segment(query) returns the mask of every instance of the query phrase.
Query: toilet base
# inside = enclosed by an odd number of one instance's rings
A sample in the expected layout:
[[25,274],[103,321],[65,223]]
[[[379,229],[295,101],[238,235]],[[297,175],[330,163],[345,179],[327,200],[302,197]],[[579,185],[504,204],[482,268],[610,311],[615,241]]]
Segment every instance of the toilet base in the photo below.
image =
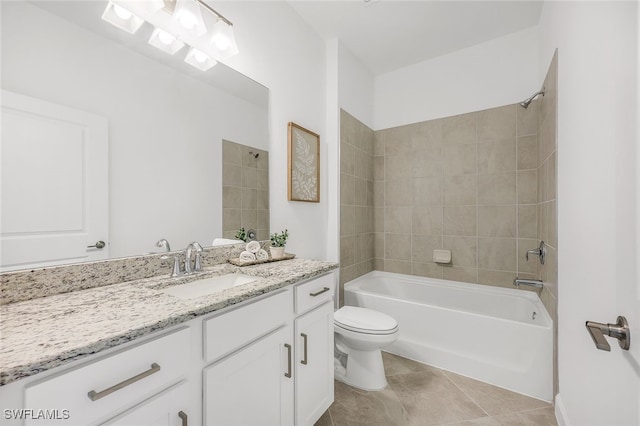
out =
[[334,371],[335,379],[350,386],[367,391],[376,391],[383,390],[387,385],[382,358],[381,350],[369,351],[359,351],[351,349],[347,357],[347,364],[345,368],[337,362]]

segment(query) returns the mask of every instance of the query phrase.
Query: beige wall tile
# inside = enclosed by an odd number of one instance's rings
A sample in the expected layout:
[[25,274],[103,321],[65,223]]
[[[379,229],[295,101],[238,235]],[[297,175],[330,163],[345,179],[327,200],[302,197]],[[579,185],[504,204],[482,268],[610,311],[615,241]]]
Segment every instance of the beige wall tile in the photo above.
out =
[[509,271],[517,271],[516,252],[516,239],[496,238],[478,238],[478,267],[482,269]]
[[373,157],[363,151],[356,150],[355,167],[355,176],[364,179],[369,180],[373,180]]
[[385,207],[374,207],[373,210],[373,219],[374,223],[373,228],[375,232],[384,232],[385,214]]
[[447,280],[463,282],[472,283],[477,283],[477,268],[446,267],[446,266],[441,269],[443,269],[443,278]]
[[434,236],[416,235],[412,235],[412,255],[411,260],[414,262],[423,263],[432,262],[433,258],[433,250],[442,248],[442,237],[439,235]]
[[513,285],[513,281],[517,275],[515,272],[510,272],[490,270],[478,269],[478,283],[481,284],[507,288],[515,288]]
[[499,206],[478,206],[478,236],[493,237],[516,237],[516,205],[503,205]]
[[411,138],[412,142],[412,151],[428,150],[433,148],[433,147],[442,145],[443,141],[443,128],[441,119],[437,119],[418,123],[416,125],[412,130]]
[[388,155],[384,156],[384,164],[385,168],[384,172],[385,180],[392,180],[409,179],[412,175],[412,171],[410,166],[412,163],[412,155],[409,153],[406,154]]
[[269,209],[269,191],[265,190],[257,190],[257,201],[256,208],[259,209]]
[[262,190],[269,190],[269,172],[268,170],[264,170],[258,169],[257,172],[257,189]]
[[241,211],[241,216],[242,226],[246,229],[257,229],[257,209],[247,209],[243,208]]
[[265,238],[263,239],[269,239],[270,221],[270,211],[268,210],[263,209],[259,209],[257,210],[258,222],[258,228],[265,231],[267,234]]
[[443,139],[443,143],[446,145],[463,144],[471,144],[476,142],[477,132],[477,112],[470,113],[449,117],[442,119]]
[[383,259],[384,257],[384,233],[380,232],[376,232],[375,234],[374,232],[374,258],[379,259]]
[[355,171],[356,151],[354,146],[348,143],[344,140],[342,140],[340,146],[340,172],[354,175]]
[[490,139],[505,138],[512,138],[516,136],[516,104],[490,109],[478,112],[478,140],[481,141]]
[[554,151],[544,162],[539,169],[538,184],[538,189],[539,193],[538,200],[540,202],[544,202],[552,200],[556,198],[556,154]]
[[223,231],[231,231],[235,232],[242,227],[241,222],[241,209],[225,208],[223,211]]
[[520,136],[532,135],[537,133],[538,125],[538,115],[539,101],[536,99],[531,103],[527,109],[517,106],[516,110],[517,112],[517,135]]
[[460,145],[448,145],[443,148],[443,163],[442,170],[445,175],[475,174],[477,170],[476,171],[477,157],[476,159],[477,144]]
[[242,187],[245,188],[257,189],[257,169],[252,167],[242,166]]
[[537,135],[532,135],[530,136],[525,136],[517,138],[517,169],[519,170],[534,169],[538,167],[538,144]]
[[411,179],[402,179],[404,180],[385,181],[385,206],[411,206],[412,190],[412,184]]
[[385,144],[386,134],[390,130],[384,129],[382,130],[378,130],[374,132],[373,149],[373,155],[378,156],[384,156],[385,152]]
[[457,176],[444,176],[443,186],[444,196],[443,195],[444,204],[449,206],[456,205],[475,205],[477,201],[478,179],[477,175],[461,175]]
[[457,237],[445,236],[443,239],[443,248],[451,251],[452,259],[451,265],[455,267],[460,267],[477,268],[477,237]]
[[483,142],[478,144],[478,173],[495,173],[516,170],[516,138],[509,139],[500,139]]
[[257,209],[257,189],[252,189],[242,188],[242,209]]
[[385,178],[385,171],[384,167],[385,157],[383,156],[375,156],[377,157],[373,157],[373,180],[376,181],[383,181]]
[[363,234],[356,235],[355,248],[355,262],[357,263],[367,261],[374,258],[374,233],[367,233]]
[[373,259],[373,266],[374,270],[383,271],[385,270],[385,260],[382,258],[377,258]]
[[366,205],[370,207],[374,207],[374,182],[369,180],[368,182],[367,180],[366,191]]
[[439,265],[432,262],[427,262],[423,263],[419,262],[412,262],[412,269],[411,274],[414,275],[424,277],[442,279],[443,277],[443,268]]
[[340,235],[343,236],[355,235],[355,207],[352,205],[341,205],[340,210]]
[[517,234],[518,238],[537,238],[538,232],[537,225],[538,227],[537,212],[537,205],[521,205],[517,206],[518,214],[518,232]]
[[241,166],[236,165],[229,163],[223,163],[223,185],[229,186],[242,187],[242,170]]
[[411,261],[411,234],[397,234],[385,233],[385,260],[396,260]]
[[355,206],[355,233],[358,234],[373,232],[373,212],[371,208],[359,206]]
[[442,160],[442,148],[440,145],[428,150],[418,151],[411,154],[409,162],[403,162],[402,164],[398,164],[394,167],[403,167],[407,169],[409,164],[411,164],[411,168],[410,172],[412,177],[441,176],[443,167]]
[[259,154],[259,156],[256,162],[258,171],[259,170],[269,170],[269,155],[268,151],[261,150],[257,149],[253,149],[254,152]]
[[353,205],[355,202],[355,177],[349,174],[341,173],[340,176],[340,184],[341,192],[340,194],[341,204],[346,204]]
[[355,177],[354,182],[355,180],[355,189],[354,204],[360,206],[367,206],[367,181],[359,177]]
[[241,154],[242,166],[257,169],[257,165],[259,157],[257,158],[252,154],[248,152],[252,152],[256,154],[258,150],[251,147],[242,145],[241,148]]
[[223,161],[227,163],[231,163],[239,166],[242,165],[241,150],[242,146],[233,142],[223,140],[222,146],[223,152]]
[[373,201],[374,207],[381,207],[385,205],[384,196],[385,186],[384,181],[375,181],[373,184]]
[[341,237],[340,242],[340,261],[341,267],[345,267],[353,265],[355,261],[355,254],[356,246],[355,248],[356,236],[349,236],[347,237]]
[[443,201],[442,182],[442,177],[423,177],[421,178],[415,178],[412,180],[413,190],[413,206],[436,205],[442,205]]
[[387,129],[385,136],[385,155],[391,155],[403,153],[410,153],[412,149],[412,142],[410,136],[410,130],[409,126],[402,126],[389,129]]
[[374,142],[374,131],[365,125],[361,123],[363,134],[363,148],[366,153],[373,156]]
[[478,175],[478,205],[516,204],[516,172],[504,172],[482,175]]
[[223,204],[224,208],[238,208],[238,209],[242,207],[242,189],[235,187],[223,186]]
[[556,119],[555,108],[553,108],[543,121],[539,134],[539,161],[541,162],[545,160],[552,152],[556,151]]
[[477,207],[474,205],[470,206],[444,206],[444,218],[443,223],[444,235],[457,236],[475,236],[477,232]]
[[413,233],[415,235],[442,235],[443,229],[443,210],[442,206],[417,206],[412,208],[412,213],[409,232]]
[[409,205],[405,207],[385,207],[384,232],[410,234],[412,229],[412,209]]
[[406,274],[411,274],[412,268],[411,262],[405,261],[393,260],[387,258],[384,262],[384,271],[388,272]]
[[521,204],[535,204],[538,200],[538,170],[525,170],[523,171],[518,171],[517,193],[518,203]]

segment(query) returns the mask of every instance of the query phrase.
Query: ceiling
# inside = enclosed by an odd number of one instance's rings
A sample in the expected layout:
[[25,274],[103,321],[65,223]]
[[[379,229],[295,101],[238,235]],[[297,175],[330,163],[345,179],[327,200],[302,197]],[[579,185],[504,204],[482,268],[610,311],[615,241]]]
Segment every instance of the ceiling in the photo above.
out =
[[305,21],[325,39],[337,38],[375,75],[381,74],[468,47],[536,25],[539,20],[543,1],[525,1],[521,0],[507,1],[437,1],[363,0],[324,0],[302,1],[290,0],[289,3]]

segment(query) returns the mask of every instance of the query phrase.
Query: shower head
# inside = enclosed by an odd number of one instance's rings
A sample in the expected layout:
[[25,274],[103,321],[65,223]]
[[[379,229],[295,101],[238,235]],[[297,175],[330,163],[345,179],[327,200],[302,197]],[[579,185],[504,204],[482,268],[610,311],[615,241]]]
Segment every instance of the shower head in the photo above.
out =
[[519,105],[526,109],[527,109],[530,104],[536,97],[540,95],[544,96],[545,92],[545,88],[543,86],[542,90],[541,90],[525,100],[519,103]]
[[253,151],[249,151],[249,154],[255,158],[256,160],[259,156],[259,153],[254,153]]

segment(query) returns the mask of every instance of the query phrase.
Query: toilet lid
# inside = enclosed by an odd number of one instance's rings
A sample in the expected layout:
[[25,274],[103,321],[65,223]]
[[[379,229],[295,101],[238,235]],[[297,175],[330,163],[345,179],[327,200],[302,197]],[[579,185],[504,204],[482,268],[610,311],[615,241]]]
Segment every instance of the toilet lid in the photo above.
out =
[[390,316],[380,312],[365,308],[349,306],[344,306],[334,313],[334,323],[339,326],[350,330],[376,334],[382,332],[394,332],[398,325],[396,320]]

